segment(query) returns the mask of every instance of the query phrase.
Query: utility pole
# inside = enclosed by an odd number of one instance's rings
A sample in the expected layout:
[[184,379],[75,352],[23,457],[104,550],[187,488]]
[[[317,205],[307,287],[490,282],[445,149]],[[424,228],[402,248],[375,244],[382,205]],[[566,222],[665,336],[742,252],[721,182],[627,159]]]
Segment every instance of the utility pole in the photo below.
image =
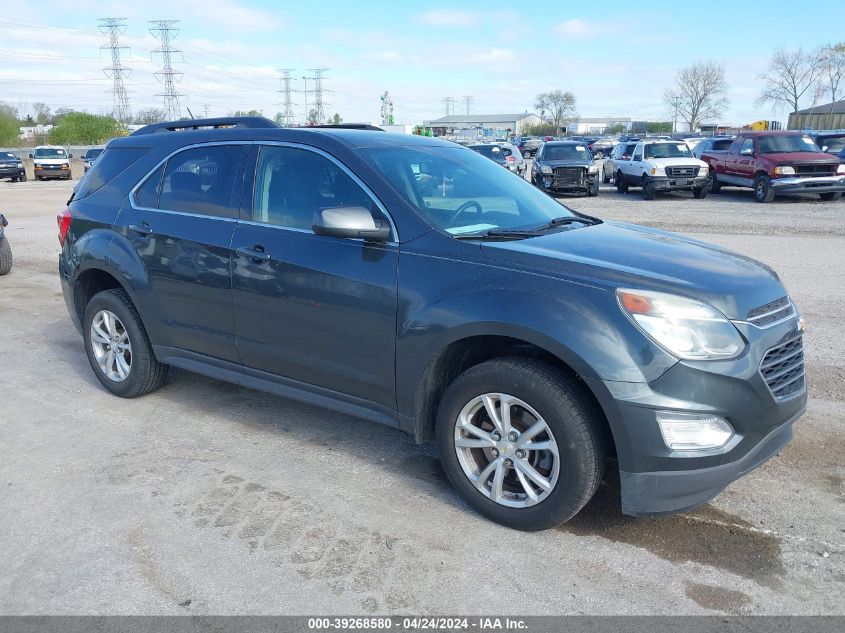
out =
[[472,96],[463,96],[463,99],[465,107],[465,113],[468,117],[471,113],[471,107],[473,100],[474,102],[474,97]]
[[204,118],[208,119],[209,109],[208,104],[204,104],[204,110],[203,108],[204,114]]
[[323,88],[323,74],[329,70],[328,68],[315,68],[309,70],[313,75],[312,80],[314,84],[313,92],[314,94],[314,108],[316,111],[316,123],[319,125],[325,122],[324,106],[329,104],[323,102],[323,91],[329,92],[330,91]]
[[176,92],[175,83],[181,79],[182,73],[178,71],[174,71],[172,67],[172,54],[182,52],[172,47],[171,42],[178,34],[180,30],[174,27],[180,21],[176,20],[158,20],[149,22],[155,26],[150,29],[150,33],[162,42],[161,47],[152,51],[152,53],[160,53],[162,57],[162,70],[155,73],[156,78],[163,84],[163,91],[155,96],[163,96],[165,116],[169,120],[176,120],[180,118],[181,112],[179,97],[184,96]]
[[284,109],[282,116],[282,125],[285,127],[292,127],[295,121],[295,117],[293,109],[294,104],[291,97],[291,82],[292,80],[291,75],[292,69],[280,69],[282,76],[282,84],[283,88],[280,92],[284,95],[284,99],[283,103]]
[[304,108],[305,114],[304,118],[303,123],[306,127],[308,124],[308,101],[307,97],[308,93],[307,84],[307,77],[305,76],[300,77],[304,82],[304,87],[303,91],[304,99]]
[[445,97],[442,101],[444,105],[445,115],[448,116],[454,114],[454,109],[455,99],[452,97]]
[[100,32],[109,37],[109,43],[101,46],[101,50],[107,49],[111,51],[111,66],[104,69],[105,75],[113,80],[112,94],[113,98],[113,117],[117,122],[126,123],[132,121],[127,93],[123,79],[131,74],[131,70],[123,67],[120,58],[121,49],[129,49],[119,43],[119,36],[125,34],[125,18],[102,18],[97,21],[101,23],[99,27]]

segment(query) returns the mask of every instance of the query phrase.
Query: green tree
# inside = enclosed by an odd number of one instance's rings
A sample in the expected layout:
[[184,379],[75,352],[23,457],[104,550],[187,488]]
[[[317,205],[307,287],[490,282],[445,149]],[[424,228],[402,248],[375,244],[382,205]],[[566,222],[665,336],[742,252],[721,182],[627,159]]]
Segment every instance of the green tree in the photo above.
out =
[[35,114],[35,121],[37,125],[45,125],[51,122],[51,111],[50,107],[43,103],[39,102],[40,103],[34,103],[32,107]]
[[335,113],[333,117],[330,117],[327,121],[328,124],[335,125],[339,125],[341,124],[343,120],[341,116],[337,113]]
[[18,114],[17,109],[10,105],[0,102],[0,146],[19,146],[20,123],[18,119]]
[[646,122],[646,129],[647,133],[652,134],[667,134],[672,133],[673,129],[673,123],[670,121],[666,122],[662,121],[660,122]]
[[529,125],[521,125],[520,132],[522,136],[553,136],[557,134],[554,125],[546,123],[539,123],[541,124]]
[[66,145],[73,144],[97,144],[102,143],[113,137],[121,135],[122,129],[119,123],[109,116],[102,116],[79,112],[74,112],[64,115],[56,126],[51,130],[49,137],[51,143]]
[[625,126],[622,124],[615,124],[608,127],[606,132],[609,134],[619,134],[625,132]]
[[307,120],[306,122],[308,126],[314,126],[319,124],[319,118],[317,108],[313,108],[309,110]]

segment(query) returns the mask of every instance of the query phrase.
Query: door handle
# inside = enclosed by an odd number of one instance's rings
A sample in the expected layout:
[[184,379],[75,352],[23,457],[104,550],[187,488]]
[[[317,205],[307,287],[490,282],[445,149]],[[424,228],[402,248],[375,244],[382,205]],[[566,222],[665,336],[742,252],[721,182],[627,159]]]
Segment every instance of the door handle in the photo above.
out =
[[134,232],[143,236],[147,236],[152,234],[153,230],[147,221],[143,221],[137,225],[135,224],[129,225],[128,229]]
[[236,249],[237,254],[241,256],[252,260],[261,263],[269,261],[271,257],[269,253],[265,252],[263,247],[257,244],[254,248],[240,247]]

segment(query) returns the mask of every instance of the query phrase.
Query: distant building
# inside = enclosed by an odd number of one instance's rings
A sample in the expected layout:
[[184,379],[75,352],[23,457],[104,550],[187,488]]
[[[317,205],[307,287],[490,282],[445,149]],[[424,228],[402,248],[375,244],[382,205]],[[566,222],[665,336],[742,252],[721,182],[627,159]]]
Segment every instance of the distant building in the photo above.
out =
[[30,126],[20,127],[20,133],[19,135],[21,140],[31,140],[39,136],[48,135],[54,126],[52,125],[37,125],[35,126]]
[[428,121],[424,121],[424,126],[432,128],[435,136],[447,136],[487,138],[505,137],[522,133],[523,128],[541,123],[540,119],[537,115],[526,113],[517,114],[463,115],[451,115]]
[[594,134],[605,134],[609,129],[621,126],[624,132],[631,132],[632,119],[628,117],[594,117],[592,118],[580,117],[566,123],[567,134],[571,135]]
[[789,114],[787,129],[792,130],[800,130],[845,129],[845,100],[841,100],[834,103],[807,108],[794,113]]

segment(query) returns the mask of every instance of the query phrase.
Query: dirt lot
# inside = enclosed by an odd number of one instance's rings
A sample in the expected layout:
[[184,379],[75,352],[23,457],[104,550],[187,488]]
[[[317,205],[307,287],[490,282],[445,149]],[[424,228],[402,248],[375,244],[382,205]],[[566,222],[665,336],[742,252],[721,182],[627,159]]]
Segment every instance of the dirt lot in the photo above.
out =
[[652,202],[605,187],[598,198],[573,198],[564,202],[587,213],[690,233],[758,258],[777,269],[808,320],[807,351],[811,400],[792,444],[779,457],[733,485],[710,504],[684,515],[649,520],[625,518],[618,512],[618,486],[611,478],[581,515],[562,528],[536,534],[514,532],[481,519],[466,508],[448,486],[430,447],[419,447],[399,431],[175,370],[163,390],[132,402],[110,396],[96,382],[62,301],[56,270],[56,214],[70,194],[71,182],[0,184],[0,209],[7,214],[16,267],[0,283],[0,614],[277,614],[358,613],[569,614],[644,613],[842,614],[845,585],[845,434],[845,203],[786,200],[767,205],[754,203],[750,191],[729,190],[699,202],[687,194],[666,195]]

